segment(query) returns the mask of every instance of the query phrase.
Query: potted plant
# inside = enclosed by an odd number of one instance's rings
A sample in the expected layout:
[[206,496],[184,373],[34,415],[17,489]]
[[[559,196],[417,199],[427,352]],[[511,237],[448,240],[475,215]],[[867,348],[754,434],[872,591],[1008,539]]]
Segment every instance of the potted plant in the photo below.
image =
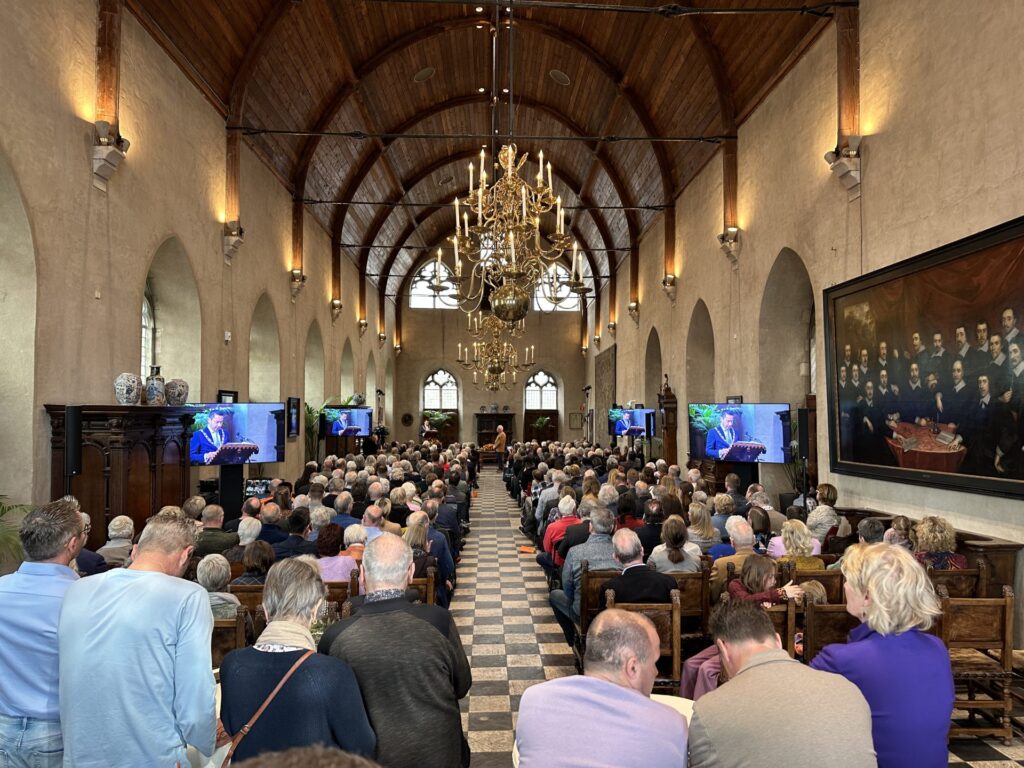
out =
[[430,424],[433,429],[438,431],[447,425],[451,419],[453,413],[433,410],[424,410],[423,416]]
[[[338,396],[324,400],[319,407],[314,407],[305,402],[305,417],[304,450],[306,462],[319,461],[319,432],[321,416],[328,410],[327,405]],[[340,404],[347,406],[356,395],[352,395]]]
[[15,569],[24,558],[19,533],[19,525],[11,520],[16,516],[23,516],[32,508],[28,505],[10,503],[6,496],[0,495],[0,573]]
[[551,424],[551,416],[538,416],[535,420],[532,425],[538,436],[547,437],[549,428]]
[[[698,445],[700,449],[698,455],[703,455],[703,447],[708,433],[719,425],[723,412],[716,404],[689,404],[688,413],[690,424],[702,437]],[[691,452],[696,451],[691,445]]]

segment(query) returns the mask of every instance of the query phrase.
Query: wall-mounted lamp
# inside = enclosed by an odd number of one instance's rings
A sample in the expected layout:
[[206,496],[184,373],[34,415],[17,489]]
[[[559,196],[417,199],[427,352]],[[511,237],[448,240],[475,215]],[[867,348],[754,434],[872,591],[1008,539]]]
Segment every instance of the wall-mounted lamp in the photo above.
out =
[[362,337],[366,331],[368,327],[368,321],[365,319],[360,319],[357,324],[358,326],[359,336]]
[[661,281],[662,288],[670,300],[674,302],[676,294],[676,276],[673,274],[666,274]]
[[616,331],[617,325],[615,321],[608,321],[607,328],[610,333],[614,336]]
[[333,298],[330,303],[330,308],[332,320],[332,324],[338,320],[343,308],[342,300],[338,298]]
[[593,343],[595,347],[599,347],[600,345],[601,339],[601,335],[596,333],[593,337]]
[[295,302],[297,296],[305,285],[307,279],[301,269],[295,268],[290,271],[290,285],[292,302]]
[[400,355],[402,350],[402,345],[399,343],[395,343],[394,346],[394,352],[396,356]]
[[637,323],[639,319],[639,301],[631,301],[628,305],[628,312],[631,318]]
[[386,332],[379,332],[377,337],[379,345],[383,346],[387,338]]
[[99,120],[94,123],[96,137],[92,152],[93,186],[102,191],[107,192],[107,183],[114,173],[125,156],[131,143],[114,130],[112,134],[110,122],[103,120]]
[[244,230],[237,219],[225,223],[222,240],[225,263],[230,266],[234,257],[237,253],[244,241]]
[[833,149],[825,153],[824,158],[830,169],[847,191],[849,201],[857,199],[860,195],[861,169],[861,156],[859,150],[863,137],[858,135],[852,135],[847,138],[847,147]]
[[723,252],[730,260],[733,269],[738,268],[738,258],[741,250],[740,231],[738,227],[734,226],[729,226],[722,233],[717,236],[718,241]]
[[586,356],[588,352],[588,348],[586,344],[582,344],[580,350],[581,348],[581,355],[585,357]]

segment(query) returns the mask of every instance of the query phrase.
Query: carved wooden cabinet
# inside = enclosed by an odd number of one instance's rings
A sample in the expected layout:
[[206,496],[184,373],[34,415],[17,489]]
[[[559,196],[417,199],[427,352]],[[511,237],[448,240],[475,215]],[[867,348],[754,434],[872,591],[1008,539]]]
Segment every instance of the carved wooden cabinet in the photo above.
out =
[[65,429],[65,405],[45,405],[51,421],[51,498],[57,498],[69,492],[81,501],[82,509],[92,517],[92,530],[87,546],[93,550],[106,543],[107,524],[113,517],[123,514],[133,518],[138,533],[146,520],[165,505],[180,505],[189,494],[189,466],[188,443],[193,410],[187,408],[131,406],[82,405],[82,474],[72,477],[69,488],[64,475]]
[[488,412],[475,414],[476,428],[476,442],[479,447],[494,442],[498,425],[503,425],[508,445],[515,439],[515,413],[494,413]]

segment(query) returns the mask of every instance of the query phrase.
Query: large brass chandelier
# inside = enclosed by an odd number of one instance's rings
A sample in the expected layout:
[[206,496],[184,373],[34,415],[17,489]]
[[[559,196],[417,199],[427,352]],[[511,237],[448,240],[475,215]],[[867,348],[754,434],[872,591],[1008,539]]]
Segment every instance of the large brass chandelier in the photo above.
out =
[[472,330],[480,340],[464,345],[459,342],[457,362],[466,369],[473,372],[473,382],[475,386],[489,391],[508,390],[517,380],[517,373],[529,370],[535,365],[534,346],[525,347],[521,363],[519,354],[514,344],[504,337],[508,332],[505,321],[491,314],[476,317],[476,327]]
[[[457,229],[451,240],[454,251],[454,294],[461,309],[468,313],[478,312],[487,296],[494,315],[503,322],[513,324],[523,320],[529,309],[533,296],[538,292],[552,308],[567,301],[578,300],[582,309],[587,291],[583,281],[582,259],[577,245],[566,232],[566,216],[560,196],[553,194],[551,162],[544,163],[543,152],[539,153],[536,185],[530,185],[518,174],[529,155],[518,156],[516,144],[502,145],[497,162],[503,174],[488,188],[484,149],[480,152],[479,184],[474,187],[474,164],[469,165],[469,194],[465,201],[453,200]],[[556,269],[556,264],[571,249],[571,262],[567,277]],[[554,213],[554,230],[543,235],[540,222]]]

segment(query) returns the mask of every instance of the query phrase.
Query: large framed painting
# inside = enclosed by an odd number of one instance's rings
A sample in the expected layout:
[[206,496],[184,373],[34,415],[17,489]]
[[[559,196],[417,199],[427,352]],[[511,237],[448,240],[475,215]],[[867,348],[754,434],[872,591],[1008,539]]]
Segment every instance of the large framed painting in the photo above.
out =
[[1024,348],[1021,313],[1024,302],[1024,222],[1021,218],[825,290],[830,466],[837,473],[1024,498]]

